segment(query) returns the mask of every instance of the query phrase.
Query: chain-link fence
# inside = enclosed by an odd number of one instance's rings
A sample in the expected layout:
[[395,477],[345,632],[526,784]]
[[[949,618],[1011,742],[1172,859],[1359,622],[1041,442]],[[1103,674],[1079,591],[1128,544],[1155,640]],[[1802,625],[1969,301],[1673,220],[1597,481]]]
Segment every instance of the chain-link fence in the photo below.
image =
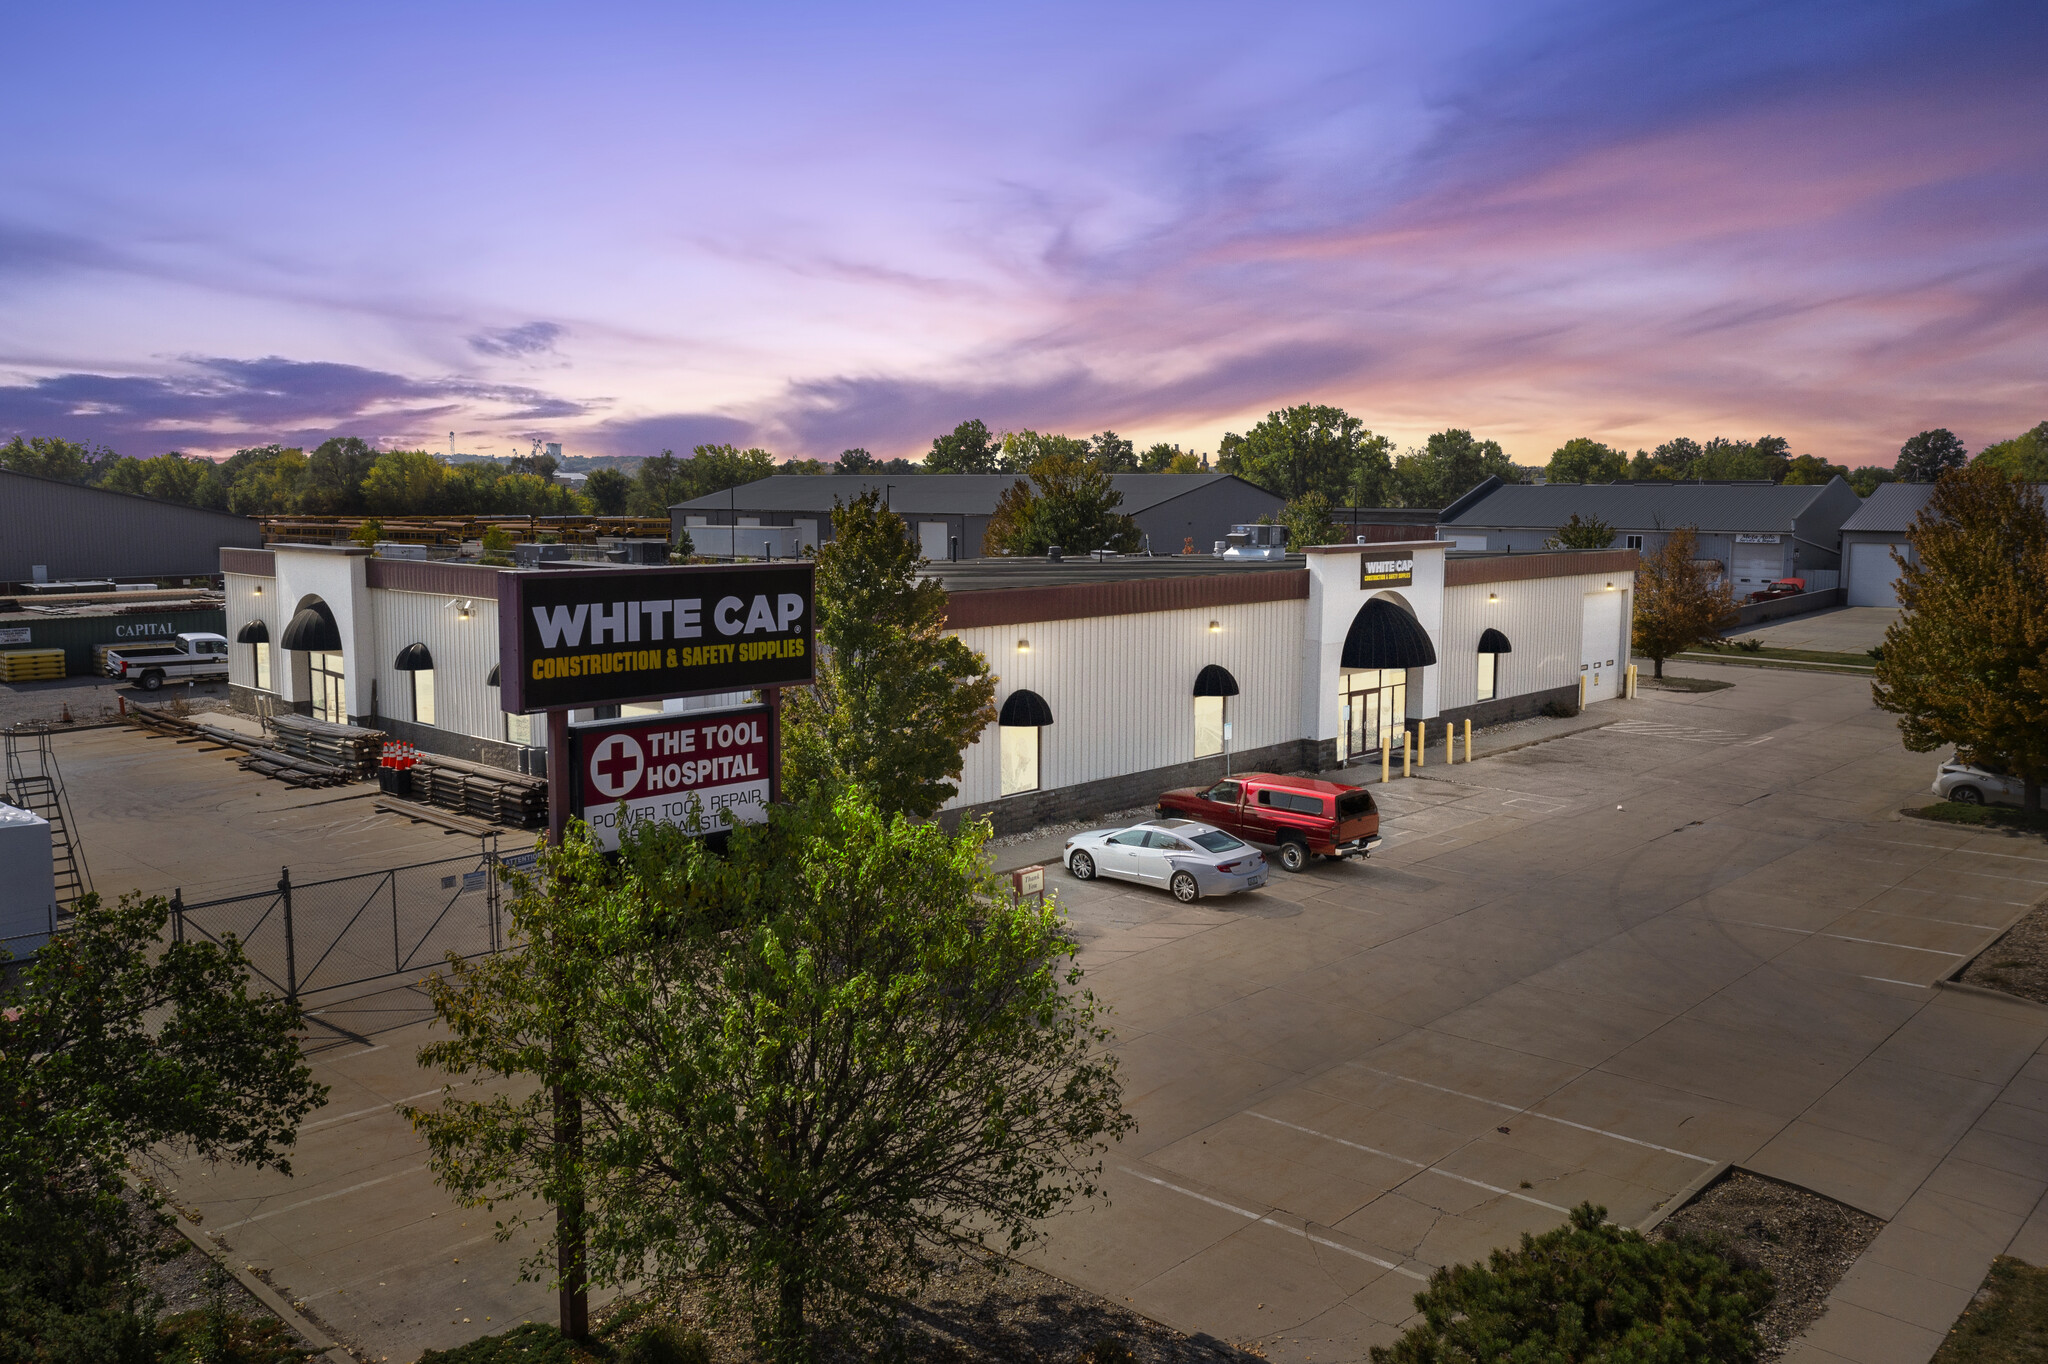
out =
[[498,868],[531,869],[533,853],[499,856],[493,841],[472,855],[295,885],[287,867],[274,890],[188,903],[179,892],[172,900],[172,933],[178,941],[194,935],[219,942],[232,933],[240,942],[254,972],[285,997],[295,1000],[398,977],[424,975],[451,954],[470,959],[503,950],[507,923]]

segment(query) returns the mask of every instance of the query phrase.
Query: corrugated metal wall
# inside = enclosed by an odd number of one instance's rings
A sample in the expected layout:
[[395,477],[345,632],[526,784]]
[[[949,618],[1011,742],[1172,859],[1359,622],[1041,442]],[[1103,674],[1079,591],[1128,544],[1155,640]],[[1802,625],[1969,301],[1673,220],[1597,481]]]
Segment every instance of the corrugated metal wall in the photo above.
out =
[[[1233,752],[1302,737],[1299,704],[1306,603],[1290,601],[978,628],[953,633],[986,657],[998,679],[998,703],[1016,689],[1033,690],[1047,701],[1056,722],[1041,732],[1040,789],[1050,789],[1190,761],[1194,756],[1193,683],[1202,666],[1219,663],[1235,676],[1241,692],[1229,702]],[[999,736],[993,725],[965,752],[961,791],[948,807],[1000,799]],[[1019,639],[1030,641],[1028,653],[1016,650]]]
[[262,541],[261,529],[251,519],[0,470],[0,581],[30,582],[35,565],[45,566],[51,579],[211,576],[219,571],[219,550],[224,546],[258,547]]
[[486,598],[473,598],[469,619],[463,619],[448,595],[373,589],[369,590],[374,652],[368,674],[375,679],[378,713],[404,720],[412,720],[412,676],[393,666],[400,652],[413,643],[425,643],[435,663],[435,728],[502,742],[506,732],[497,689],[485,685],[498,653],[497,602]]
[[[1514,652],[1500,657],[1496,697],[1507,697],[1577,683],[1585,595],[1603,591],[1610,580],[1622,591],[1633,586],[1633,574],[1601,574],[1470,585],[1447,589],[1445,597],[1443,639],[1438,641],[1441,711],[1475,704],[1477,683],[1476,645],[1485,628],[1496,628],[1508,637]],[[1499,601],[1488,603],[1489,593],[1497,594]]]
[[273,691],[278,661],[284,656],[276,647],[290,614],[290,604],[280,602],[275,579],[229,573],[223,575],[226,624],[223,632],[230,642],[230,684],[251,688],[257,685],[254,650],[250,646],[236,643],[236,638],[243,626],[252,620],[261,620],[266,624],[273,647]]

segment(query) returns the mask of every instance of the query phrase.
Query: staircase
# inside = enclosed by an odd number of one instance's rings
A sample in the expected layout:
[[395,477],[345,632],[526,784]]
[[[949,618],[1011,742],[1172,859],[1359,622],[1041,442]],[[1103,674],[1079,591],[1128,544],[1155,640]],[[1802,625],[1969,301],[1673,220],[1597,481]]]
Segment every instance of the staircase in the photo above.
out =
[[60,914],[67,913],[75,901],[93,889],[82,849],[73,833],[74,823],[47,729],[16,725],[5,730],[6,801],[43,819],[50,825],[55,893]]

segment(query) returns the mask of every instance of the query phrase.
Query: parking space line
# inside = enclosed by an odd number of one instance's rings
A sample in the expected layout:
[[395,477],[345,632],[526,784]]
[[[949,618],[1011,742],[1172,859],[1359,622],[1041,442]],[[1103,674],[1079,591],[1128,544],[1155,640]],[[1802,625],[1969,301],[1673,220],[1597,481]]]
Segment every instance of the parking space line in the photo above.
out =
[[[1724,920],[1714,920],[1714,922],[1735,924],[1809,936],[1819,936],[1834,939],[1953,957],[1961,957],[1967,954],[1927,948],[1817,930],[1806,930],[1752,921]],[[1962,925],[1989,930],[1988,926]],[[1953,922],[1942,920],[1924,920],[1935,922]],[[1919,916],[1901,916],[1912,918]]]
[[1879,977],[1868,975],[1863,975],[1858,978],[1867,979],[1884,983],[1891,983],[1918,989],[1931,988],[1922,983],[1906,981],[1890,978]]
[[429,1166],[422,1164],[395,1173],[366,1181],[335,1191],[297,1202],[234,1222],[221,1225],[213,1230],[224,1232],[265,1220],[301,1208],[337,1198],[411,1174],[427,1170]]
[[2048,864],[2048,858],[1975,849],[1959,846],[1944,845],[1902,840],[1884,840],[1887,846],[1905,846],[1929,848],[1954,853],[2028,861],[2037,865]]
[[1393,1153],[1278,1119],[1255,1111],[1246,1110],[1247,1115],[1312,1136],[1411,1166],[1422,1172],[1431,1173],[1561,1213],[1569,1213],[1568,1209],[1543,1200],[1451,1172],[1436,1165],[1401,1157]]
[[1620,1133],[1575,1122],[1552,1115],[1536,1112],[1527,1107],[1518,1108],[1509,1104],[1422,1081],[1355,1062],[1346,1062],[1351,1066],[1406,1083],[1461,1097],[1514,1113],[1544,1120],[1710,1165],[1720,1163],[1714,1159],[1635,1138]]
[[1356,1249],[1275,1220],[1271,1217],[1218,1200],[1128,1167],[1120,1166],[1120,1170],[1135,1177],[1261,1224],[1270,1226],[1328,1248],[1339,1251],[1421,1282],[1428,1282],[1428,1276]]
[[1952,926],[1961,926],[1983,931],[1995,931],[1995,926],[1977,924],[1964,921],[1956,921],[1928,916],[1908,914],[1897,911],[1885,911],[1866,908],[1862,908],[1851,912],[1861,912],[1907,918],[1914,921],[1939,923]]
[[389,1103],[303,1124],[297,1130],[302,1134],[323,1127],[347,1121],[351,1119],[394,1109],[399,1105],[441,1093],[443,1089],[436,1089]]
[[1823,932],[1817,935],[1840,940],[1887,947],[1958,958],[1968,955],[1963,953],[1914,946],[1854,936]]

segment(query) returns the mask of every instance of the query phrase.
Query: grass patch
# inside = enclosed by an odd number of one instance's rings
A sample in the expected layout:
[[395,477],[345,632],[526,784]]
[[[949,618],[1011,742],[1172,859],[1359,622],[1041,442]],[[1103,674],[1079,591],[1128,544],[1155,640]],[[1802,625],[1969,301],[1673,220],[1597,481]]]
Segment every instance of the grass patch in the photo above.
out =
[[1737,684],[1727,680],[1672,676],[1659,679],[1638,673],[1638,688],[1673,692],[1694,693],[1705,693],[1731,688]]
[[2023,1364],[2048,1358],[2048,1269],[2037,1268],[2007,1255],[1995,1259],[1984,1283],[1933,1358],[1932,1364]]
[[1759,647],[1746,647],[1746,641],[1728,638],[1718,644],[1708,643],[1704,651],[1730,653],[1740,657],[1856,667],[1868,670],[1874,667],[1875,660],[1868,652],[1839,652],[1777,647],[1766,644]]
[[2004,828],[2016,831],[2048,833],[2048,811],[2032,815],[2014,807],[1966,804],[1955,802],[1938,802],[1924,807],[1901,809],[1902,816],[1961,825]]

